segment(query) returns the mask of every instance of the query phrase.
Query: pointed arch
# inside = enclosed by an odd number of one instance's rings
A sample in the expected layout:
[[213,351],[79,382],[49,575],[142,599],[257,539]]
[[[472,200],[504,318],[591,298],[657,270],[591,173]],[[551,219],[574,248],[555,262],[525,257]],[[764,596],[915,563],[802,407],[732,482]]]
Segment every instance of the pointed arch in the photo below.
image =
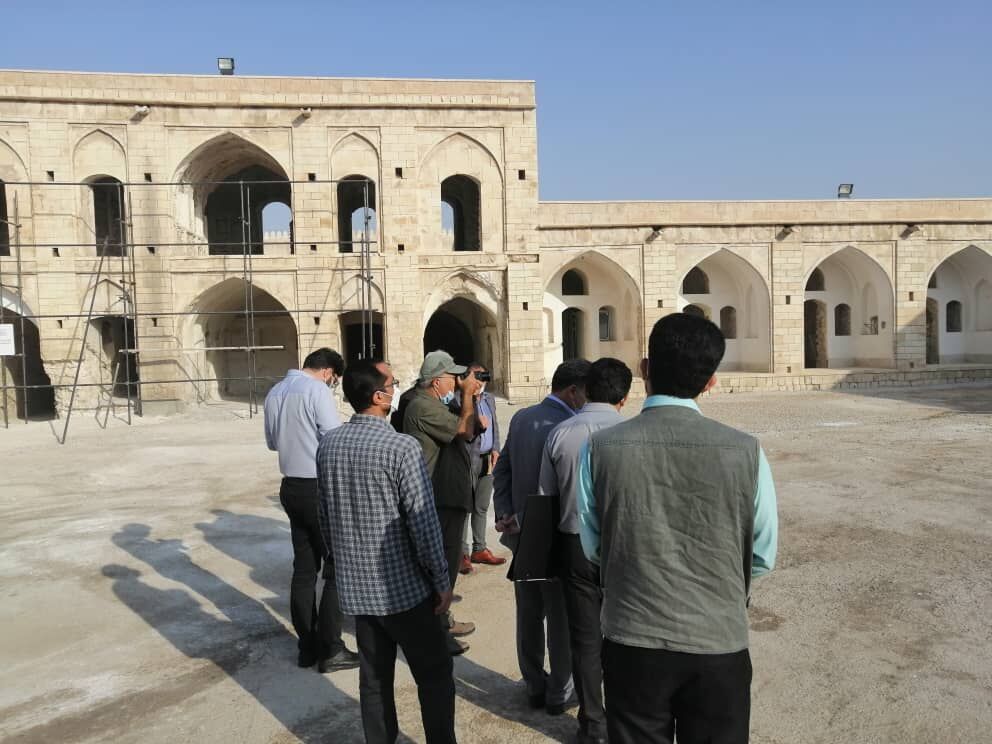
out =
[[4,140],[0,138],[0,179],[9,183],[28,180],[28,171],[24,161],[15,149],[8,143]]
[[499,160],[489,148],[477,139],[463,132],[459,131],[448,135],[432,146],[421,160],[421,169],[440,153],[446,150],[454,149],[460,146],[470,152],[478,152],[484,155],[487,163],[495,168],[499,174],[501,182],[503,175]]
[[86,181],[98,176],[110,176],[122,182],[128,181],[125,148],[120,141],[105,130],[97,128],[79,138],[73,148],[72,158],[74,178],[78,181]]
[[926,293],[928,308],[932,308],[928,314],[935,322],[928,324],[928,364],[989,363],[992,359],[992,254],[973,243],[960,249],[949,251],[930,271]]

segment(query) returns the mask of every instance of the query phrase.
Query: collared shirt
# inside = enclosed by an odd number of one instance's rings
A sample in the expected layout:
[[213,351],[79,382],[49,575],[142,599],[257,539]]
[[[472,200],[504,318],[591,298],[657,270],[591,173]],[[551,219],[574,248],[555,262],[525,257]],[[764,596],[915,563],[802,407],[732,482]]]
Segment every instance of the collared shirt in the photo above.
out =
[[328,432],[340,425],[340,420],[336,412],[332,395],[326,384],[300,370],[290,370],[284,379],[275,385],[267,394],[264,405],[264,427],[267,447],[278,452],[279,465],[282,476],[313,479],[317,477],[315,457],[319,441]]
[[432,489],[420,447],[412,437],[396,433],[385,418],[356,414],[350,421],[327,435],[321,442],[317,454],[319,497],[318,515],[323,539],[332,547],[341,612],[350,615],[393,615],[415,606],[431,594],[449,591],[450,585],[439,522],[434,505]]
[[[774,567],[777,550],[778,521],[775,488],[769,464],[763,450],[759,448],[758,478],[754,500],[754,532],[751,577],[767,574]],[[599,564],[601,537],[599,519],[596,508],[588,446],[587,440],[580,456],[577,497],[580,527],[579,532],[584,552],[592,562]],[[682,406],[701,412],[694,400],[662,395],[651,395],[645,401],[643,410],[665,405]]]
[[494,445],[495,411],[491,407],[485,395],[481,395],[477,405],[477,414],[484,416],[489,420],[489,427],[482,432],[479,437],[478,449],[480,454],[486,454],[492,452]]
[[564,409],[570,416],[574,416],[577,412],[570,406],[562,400],[552,393],[546,396],[546,400],[549,400],[555,403]]
[[557,425],[549,434],[544,450],[540,474],[539,493],[560,495],[560,521],[558,527],[560,531],[571,534],[579,534],[579,522],[577,501],[578,478],[580,454],[591,433],[616,424],[624,420],[613,404],[590,402],[576,415]]

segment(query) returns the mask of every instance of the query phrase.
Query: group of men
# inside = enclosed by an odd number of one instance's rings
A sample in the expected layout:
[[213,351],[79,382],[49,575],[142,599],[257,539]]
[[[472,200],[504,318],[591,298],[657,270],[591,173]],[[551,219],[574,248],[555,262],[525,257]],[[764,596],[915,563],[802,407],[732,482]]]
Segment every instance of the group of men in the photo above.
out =
[[[450,612],[455,579],[471,562],[500,563],[484,543],[490,494],[501,542],[515,552],[536,528],[525,520],[529,500],[550,497],[557,510],[546,536],[555,569],[544,581],[515,581],[517,657],[530,705],[556,716],[577,699],[580,743],[700,742],[731,743],[748,741],[751,671],[746,610],[751,580],[774,566],[777,538],[775,493],[767,461],[756,439],[702,416],[694,400],[716,383],[715,373],[726,349],[723,335],[713,323],[694,315],[672,314],[655,324],[640,371],[648,394],[640,414],[626,420],[620,413],[632,386],[632,371],[619,359],[571,360],[557,367],[547,398],[514,414],[501,448],[493,399],[484,389],[486,370],[479,364],[460,366],[443,350],[426,354],[417,383],[399,400],[396,379],[387,362],[360,359],[344,369],[340,356],[327,349],[316,352],[268,393],[265,409],[267,442],[278,451],[283,478],[280,497],[290,519],[294,548],[291,618],[299,636],[299,664],[330,671],[359,665],[360,703],[366,742],[396,742],[398,732],[393,682],[397,649],[402,649],[416,684],[427,742],[455,742],[453,656],[465,652],[473,623],[455,621]],[[324,385],[338,385],[356,414],[340,426]],[[340,640],[340,613],[354,616],[358,654],[348,651]],[[319,608],[315,601],[316,578],[322,562],[325,584]],[[473,544],[462,541],[470,523]]]

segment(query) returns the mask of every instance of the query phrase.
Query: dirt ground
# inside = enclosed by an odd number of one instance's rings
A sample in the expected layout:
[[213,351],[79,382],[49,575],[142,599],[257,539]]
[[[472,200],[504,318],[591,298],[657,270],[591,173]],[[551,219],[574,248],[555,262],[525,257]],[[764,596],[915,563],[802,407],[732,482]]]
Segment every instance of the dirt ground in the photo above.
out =
[[[0,430],[0,737],[5,742],[361,742],[356,670],[326,675],[296,668],[288,605],[291,553],[287,522],[277,501],[277,464],[262,442],[260,418],[249,419],[244,405],[217,403],[181,417],[138,420],[133,427],[112,419],[105,430],[83,416],[73,423],[68,445],[57,445],[46,422]],[[992,710],[992,386],[947,389],[917,388],[864,395],[830,393],[714,396],[702,402],[706,414],[761,436],[778,486],[781,527],[778,568],[755,585],[751,618],[754,673],[752,739],[756,744],[990,742]],[[575,734],[574,713],[554,718],[528,709],[515,660],[512,589],[502,568],[487,568],[459,581],[456,616],[478,624],[469,653],[455,661],[458,730],[461,742],[565,742]],[[423,741],[415,690],[406,666],[399,663],[397,684],[404,741]],[[514,408],[501,406],[500,417],[506,422]]]

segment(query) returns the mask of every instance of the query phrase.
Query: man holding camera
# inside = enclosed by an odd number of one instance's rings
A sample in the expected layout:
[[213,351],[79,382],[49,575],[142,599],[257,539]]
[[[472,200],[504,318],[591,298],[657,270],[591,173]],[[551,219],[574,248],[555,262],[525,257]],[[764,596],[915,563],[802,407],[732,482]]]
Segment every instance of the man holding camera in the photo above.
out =
[[[465,366],[455,364],[454,359],[446,351],[436,350],[427,354],[421,367],[416,391],[409,401],[404,414],[403,431],[417,439],[422,448],[428,472],[432,477],[435,499],[452,589],[458,574],[462,553],[462,537],[468,514],[473,508],[473,473],[468,444],[477,436],[479,424],[476,417],[475,398],[482,385]],[[474,623],[458,622],[448,613],[445,620],[450,634],[448,646],[452,654],[464,653],[470,646],[456,638],[475,632]],[[454,399],[456,390],[461,393],[462,401],[460,413],[456,415],[448,407]]]

